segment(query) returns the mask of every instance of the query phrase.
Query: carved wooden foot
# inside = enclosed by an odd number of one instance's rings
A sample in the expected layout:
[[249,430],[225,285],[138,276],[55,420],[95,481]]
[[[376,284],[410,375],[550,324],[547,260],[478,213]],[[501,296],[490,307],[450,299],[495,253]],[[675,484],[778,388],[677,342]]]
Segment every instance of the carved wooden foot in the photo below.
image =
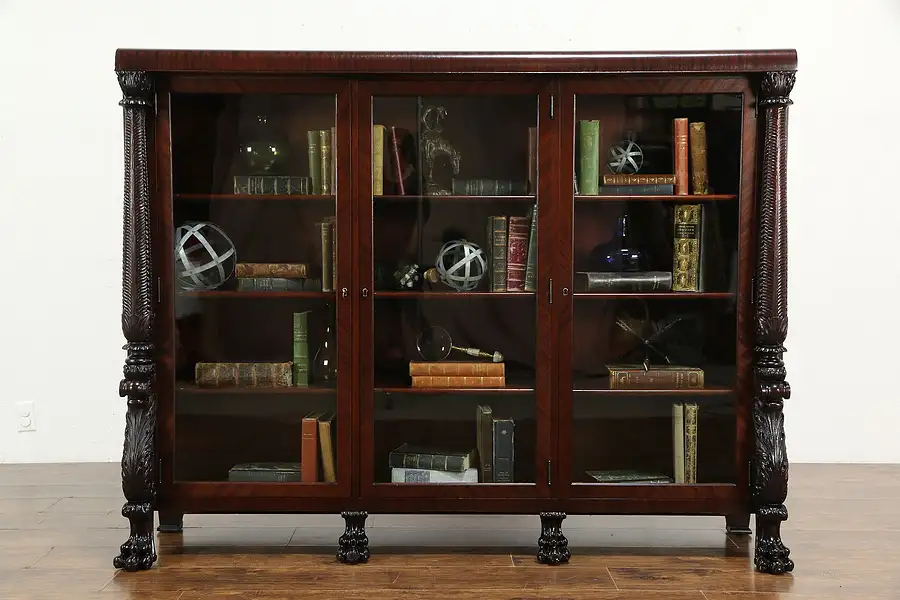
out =
[[131,532],[128,540],[120,546],[120,554],[113,559],[114,568],[130,571],[147,570],[151,568],[157,558],[155,547],[153,527],[153,512],[152,507],[149,503],[139,504],[126,503],[122,510],[122,515],[129,519]]
[[749,526],[750,520],[750,512],[745,512],[743,513],[734,513],[726,516],[726,530],[728,534],[739,535],[750,535],[751,531]]
[[159,511],[159,524],[157,531],[164,533],[181,533],[183,530],[183,521],[184,513],[163,511]]
[[347,564],[366,563],[371,555],[368,546],[368,539],[365,532],[365,522],[368,515],[366,511],[347,511],[340,514],[345,520],[345,532],[339,537],[337,556],[338,561]]
[[562,521],[566,518],[566,514],[561,512],[546,512],[540,513],[541,525],[541,534],[538,541],[537,559],[539,563],[554,565],[568,562],[571,556],[567,539],[561,530]]
[[787,519],[787,511],[784,505],[775,507],[762,507],[758,509],[756,518],[757,524],[757,535],[754,560],[755,566],[759,571],[772,574],[780,574],[793,571],[794,563],[789,557],[790,551],[782,542],[780,534],[780,524]]

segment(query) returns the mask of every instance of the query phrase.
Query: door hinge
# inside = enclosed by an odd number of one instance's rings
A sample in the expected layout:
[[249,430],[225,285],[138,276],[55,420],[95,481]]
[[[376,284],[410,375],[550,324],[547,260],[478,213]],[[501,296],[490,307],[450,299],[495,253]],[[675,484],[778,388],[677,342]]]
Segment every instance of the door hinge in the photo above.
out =
[[158,459],[157,482],[158,483],[162,483],[162,460],[161,458]]
[[549,280],[549,291],[548,289],[549,303],[552,304],[553,302],[553,280],[551,277]]
[[756,278],[755,276],[751,278],[750,287],[750,305],[756,305],[756,299],[755,295],[756,289]]
[[549,105],[549,117],[552,121],[553,120],[555,116],[555,96],[554,94],[550,94]]
[[156,288],[157,294],[157,303],[161,303],[161,278],[157,276],[157,290]]
[[552,480],[551,471],[552,473],[551,464],[551,460],[547,459],[547,485],[550,486],[552,485]]

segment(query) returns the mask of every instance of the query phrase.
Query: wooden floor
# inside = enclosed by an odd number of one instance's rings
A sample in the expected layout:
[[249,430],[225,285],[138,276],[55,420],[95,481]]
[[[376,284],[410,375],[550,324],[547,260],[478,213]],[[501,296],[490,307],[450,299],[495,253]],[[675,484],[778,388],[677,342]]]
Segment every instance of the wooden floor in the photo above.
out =
[[537,564],[534,557],[539,528],[538,516],[434,516],[372,515],[367,522],[372,558],[368,565],[348,566],[336,563],[333,550],[344,524],[338,515],[283,515],[261,516],[199,515],[186,517],[184,534],[159,534],[159,561],[152,571],[137,573],[116,572],[110,564],[119,544],[127,538],[127,523],[119,513],[123,501],[118,481],[118,465],[83,464],[79,465],[0,465],[0,600],[117,599],[167,600],[361,598],[368,600],[560,598],[575,599],[769,600],[773,599],[900,598],[900,466],[852,465],[791,465],[790,518],[782,530],[797,567],[792,575],[774,576],[755,573],[752,568],[752,538],[725,535],[723,517],[569,517],[563,524],[574,555],[569,565],[551,567]]

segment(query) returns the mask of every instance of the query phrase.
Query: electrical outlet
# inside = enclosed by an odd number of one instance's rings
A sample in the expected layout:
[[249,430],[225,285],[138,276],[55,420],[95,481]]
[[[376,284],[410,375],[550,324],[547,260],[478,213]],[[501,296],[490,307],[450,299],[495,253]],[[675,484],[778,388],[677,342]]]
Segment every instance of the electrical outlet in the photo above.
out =
[[36,431],[36,425],[34,411],[34,403],[29,401],[17,403],[18,425],[18,432]]

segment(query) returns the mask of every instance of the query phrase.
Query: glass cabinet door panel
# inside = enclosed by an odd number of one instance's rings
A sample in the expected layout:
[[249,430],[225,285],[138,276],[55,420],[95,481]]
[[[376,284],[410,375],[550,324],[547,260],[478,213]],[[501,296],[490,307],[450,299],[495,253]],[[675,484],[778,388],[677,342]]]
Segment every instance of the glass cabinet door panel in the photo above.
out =
[[738,381],[738,275],[743,99],[740,94],[707,94],[657,96],[576,94],[575,98],[572,177],[572,390],[571,481],[578,483],[641,483],[642,478],[657,483],[735,483],[735,442],[737,415],[734,394]]
[[337,189],[336,94],[252,95],[172,94],[171,105],[173,182],[174,300],[174,475],[175,481],[316,483],[329,485],[348,475],[338,468],[339,430],[350,425],[339,421],[336,270],[337,256],[336,203],[342,200]]
[[373,367],[373,424],[373,465],[374,483],[535,483],[537,432],[537,227],[538,95],[377,96],[373,97],[372,197]]

